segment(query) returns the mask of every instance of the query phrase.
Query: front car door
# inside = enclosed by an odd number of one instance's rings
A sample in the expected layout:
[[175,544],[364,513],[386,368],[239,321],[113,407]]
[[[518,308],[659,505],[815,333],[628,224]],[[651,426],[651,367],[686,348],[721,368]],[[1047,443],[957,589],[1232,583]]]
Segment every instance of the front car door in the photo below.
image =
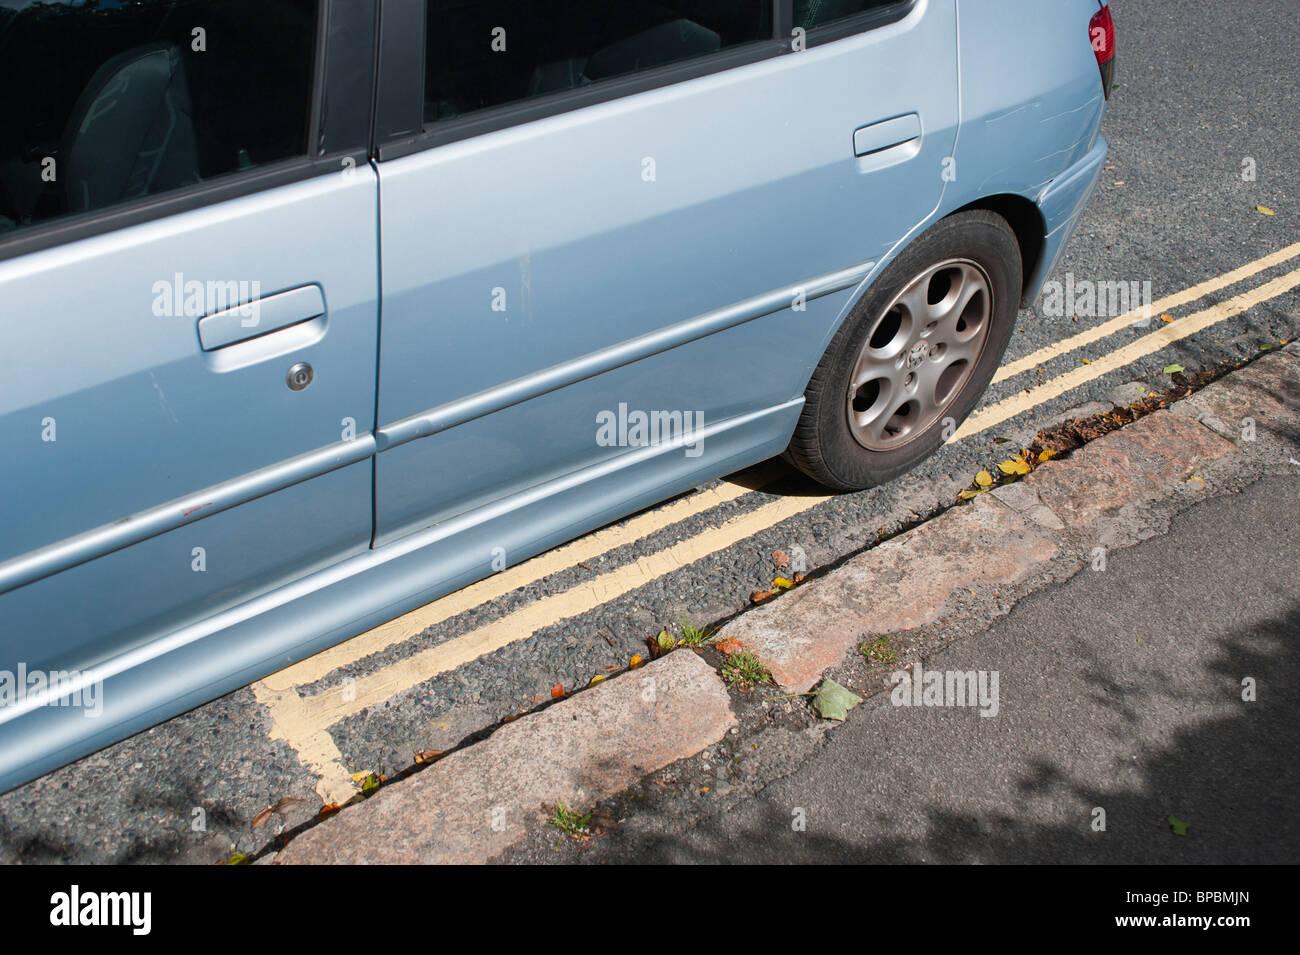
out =
[[[378,311],[375,175],[366,161],[370,63],[364,36],[359,99],[336,96],[328,128],[323,118],[324,50],[349,61],[336,36],[342,19],[373,25],[373,4],[308,0],[179,0],[121,5],[39,3],[0,10],[0,57],[7,89],[33,91],[8,101],[0,149],[0,407],[0,679],[10,678],[0,711],[0,788],[247,681],[238,671],[248,648],[214,646],[206,662],[133,678],[185,640],[198,641],[197,623],[311,571],[367,549],[371,536],[371,463]],[[58,706],[39,707],[32,675],[89,673],[115,677],[89,722]],[[36,81],[51,61],[59,65],[48,85]]]

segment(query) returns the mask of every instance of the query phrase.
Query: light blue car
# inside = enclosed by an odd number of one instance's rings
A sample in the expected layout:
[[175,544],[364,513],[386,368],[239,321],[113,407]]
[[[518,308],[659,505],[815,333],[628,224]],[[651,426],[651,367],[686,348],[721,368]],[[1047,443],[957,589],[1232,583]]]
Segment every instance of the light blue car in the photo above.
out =
[[832,489],[860,489],[903,473],[949,438],[993,377],[1017,317],[1058,259],[1096,182],[1107,148],[1099,134],[1116,46],[1105,0],[139,0],[0,0],[0,448],[0,788],[5,790],[610,521],[729,472],[779,454]]

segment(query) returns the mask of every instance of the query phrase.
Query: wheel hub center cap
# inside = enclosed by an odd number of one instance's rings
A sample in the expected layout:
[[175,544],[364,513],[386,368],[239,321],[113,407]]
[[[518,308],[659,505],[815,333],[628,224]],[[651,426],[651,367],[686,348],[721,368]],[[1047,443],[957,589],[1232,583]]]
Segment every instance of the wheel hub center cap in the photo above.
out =
[[928,346],[924,343],[919,343],[913,346],[908,356],[907,362],[909,369],[916,369],[923,363],[928,353]]

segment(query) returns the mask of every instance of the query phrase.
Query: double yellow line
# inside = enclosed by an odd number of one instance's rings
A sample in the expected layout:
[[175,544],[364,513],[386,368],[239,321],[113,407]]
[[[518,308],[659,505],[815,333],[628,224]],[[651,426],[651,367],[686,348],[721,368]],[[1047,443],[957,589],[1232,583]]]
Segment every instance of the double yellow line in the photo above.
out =
[[[830,499],[833,495],[780,498],[555,594],[549,595],[472,631],[314,695],[302,696],[297,688],[323,680],[338,669],[407,640],[434,625],[529,585],[751,493],[750,488],[724,481],[715,486],[574,541],[433,602],[253,684],[253,692],[272,714],[271,738],[285,740],[320,781],[316,789],[326,802],[343,802],[357,791],[329,730],[338,721],[562,621],[597,608],[656,579],[734,545]],[[1213,306],[1177,320],[1062,375],[977,411],[954,436],[954,441],[973,436],[1101,376],[1300,286],[1299,268]],[[1271,255],[1152,303],[1150,312],[1129,312],[1008,364],[993,379],[1001,382],[1129,328],[1145,314],[1159,314],[1189,303],[1300,256],[1300,242]]]

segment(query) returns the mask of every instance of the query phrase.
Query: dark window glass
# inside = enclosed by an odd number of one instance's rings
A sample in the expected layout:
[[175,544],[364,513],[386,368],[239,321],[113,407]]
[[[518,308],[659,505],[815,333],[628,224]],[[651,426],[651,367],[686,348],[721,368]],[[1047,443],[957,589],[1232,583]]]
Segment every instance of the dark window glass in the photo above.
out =
[[901,0],[794,0],[794,26],[809,30],[835,22],[860,13],[884,7],[894,6]]
[[702,56],[742,44],[771,38],[771,0],[550,0],[429,0],[427,23],[425,125],[487,108],[588,85],[607,79]]
[[0,233],[63,215],[88,211],[182,187],[306,152],[315,38],[316,0],[0,0],[0,84],[5,100],[0,109]]

